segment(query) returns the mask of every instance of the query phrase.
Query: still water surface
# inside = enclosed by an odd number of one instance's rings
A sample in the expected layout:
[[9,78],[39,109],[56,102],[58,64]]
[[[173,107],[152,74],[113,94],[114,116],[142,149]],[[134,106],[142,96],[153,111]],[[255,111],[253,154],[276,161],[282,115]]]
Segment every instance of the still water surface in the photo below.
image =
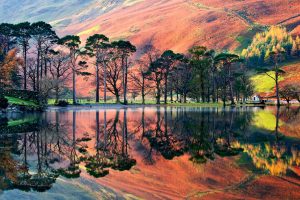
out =
[[0,199],[147,199],[239,199],[243,198],[266,199],[300,199],[300,108],[294,107],[277,109],[273,107],[263,108],[203,108],[181,107],[145,107],[141,108],[113,109],[74,109],[50,110],[41,114],[10,115],[7,119],[2,118],[0,125]]

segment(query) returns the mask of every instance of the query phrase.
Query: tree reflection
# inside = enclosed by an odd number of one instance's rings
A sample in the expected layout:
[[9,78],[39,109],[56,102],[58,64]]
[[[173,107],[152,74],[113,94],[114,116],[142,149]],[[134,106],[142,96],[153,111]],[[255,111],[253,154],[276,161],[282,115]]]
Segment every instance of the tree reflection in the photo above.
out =
[[156,130],[152,131],[151,130],[144,134],[144,135],[149,141],[151,147],[152,147],[159,152],[166,159],[170,160],[174,158],[175,156],[179,156],[183,154],[183,150],[180,143],[181,141],[173,134],[169,134],[168,117],[167,107],[164,107],[164,114],[165,115],[161,116],[161,109],[162,108],[158,107],[156,113],[156,124],[155,129]]
[[69,151],[68,157],[70,161],[69,164],[70,165],[66,168],[60,168],[58,171],[61,175],[67,178],[78,178],[80,175],[81,171],[79,167],[79,162],[80,164],[79,157],[77,151],[78,143],[76,139],[76,111],[73,111],[72,114],[72,140],[70,145],[69,146]]
[[[0,136],[0,189],[15,189],[45,191],[51,188],[59,175],[68,178],[79,178],[83,170],[92,176],[98,178],[108,175],[111,170],[125,171],[130,169],[138,162],[132,156],[133,151],[138,151],[142,157],[142,161],[148,165],[154,165],[160,158],[171,160],[184,154],[188,155],[191,161],[197,164],[209,162],[219,157],[234,156],[242,154],[250,157],[255,167],[273,175],[283,175],[300,165],[300,157],[298,141],[282,137],[280,133],[280,120],[290,123],[297,122],[299,109],[276,110],[276,123],[274,134],[252,131],[252,119],[253,113],[246,108],[222,109],[214,108],[158,107],[152,113],[144,107],[134,112],[129,109],[116,110],[112,111],[102,110],[94,111],[92,133],[79,134],[78,120],[82,118],[76,111],[70,112],[58,112],[38,116],[40,117],[13,121],[7,119],[1,120],[0,127],[3,132]],[[258,137],[259,133],[264,137]]]

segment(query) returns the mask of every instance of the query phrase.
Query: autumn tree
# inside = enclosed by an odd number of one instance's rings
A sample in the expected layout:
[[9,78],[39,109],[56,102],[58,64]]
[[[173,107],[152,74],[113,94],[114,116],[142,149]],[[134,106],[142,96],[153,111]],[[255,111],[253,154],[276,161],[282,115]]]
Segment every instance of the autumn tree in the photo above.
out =
[[253,39],[251,44],[245,49],[241,52],[241,57],[246,59],[246,63],[250,66],[256,67],[261,66],[269,65],[273,62],[270,55],[273,51],[277,49],[281,49],[285,52],[283,57],[281,61],[288,59],[290,59],[297,50],[297,39],[292,37],[292,35],[288,32],[286,28],[281,26],[270,26],[266,31],[262,32],[256,34]]
[[298,94],[299,90],[295,85],[289,84],[284,86],[280,89],[279,93],[280,97],[286,100],[287,104],[290,104],[290,101],[294,99],[297,99],[298,98]]
[[18,71],[19,65],[23,64],[21,59],[17,57],[18,51],[17,53],[17,49],[12,49],[14,50],[10,50],[4,58],[3,62],[0,62],[0,84],[2,88],[4,86],[9,87],[18,86],[18,80],[15,79],[18,74]]

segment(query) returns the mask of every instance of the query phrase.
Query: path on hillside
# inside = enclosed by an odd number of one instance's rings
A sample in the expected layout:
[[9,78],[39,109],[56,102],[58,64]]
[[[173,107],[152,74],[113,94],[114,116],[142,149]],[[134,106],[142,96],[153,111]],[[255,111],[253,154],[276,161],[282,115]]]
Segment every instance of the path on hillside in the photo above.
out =
[[295,19],[299,17],[300,17],[300,13],[298,14],[297,14],[293,16],[281,21],[277,23],[279,25],[284,23],[293,19]]
[[[188,4],[201,10],[207,10],[212,11],[225,13],[229,15],[234,16],[240,20],[241,21],[247,26],[252,28],[256,27],[261,24],[259,24],[257,23],[252,20],[245,15],[244,15],[240,12],[226,8],[218,8],[209,6],[199,3],[197,3],[192,0],[187,0],[187,2]],[[263,26],[262,24],[261,26]]]

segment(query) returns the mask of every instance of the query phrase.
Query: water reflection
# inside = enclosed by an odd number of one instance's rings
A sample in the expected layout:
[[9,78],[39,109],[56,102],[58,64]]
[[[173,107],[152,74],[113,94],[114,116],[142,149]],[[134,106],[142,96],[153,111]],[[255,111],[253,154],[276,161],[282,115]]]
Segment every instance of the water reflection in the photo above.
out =
[[[143,164],[148,165],[155,165],[158,159],[172,160],[176,157],[188,155],[190,162],[200,165],[214,160],[219,157],[229,157],[239,155],[253,164],[256,172],[280,176],[290,172],[296,173],[294,169],[300,165],[299,140],[284,136],[285,126],[295,123],[300,119],[299,108],[294,108],[261,110],[257,108],[227,108],[226,110],[218,108],[157,107],[147,108],[143,107],[138,109],[65,111],[52,111],[39,115],[29,115],[0,120],[0,186],[0,190],[18,189],[28,191],[33,190],[42,192],[51,188],[59,176],[67,178],[79,178],[81,174],[86,172],[92,177],[99,178],[109,175],[111,171],[126,171],[139,164],[133,155],[141,155]],[[270,131],[258,126],[254,119],[259,112],[271,112],[275,118],[275,130]]]

